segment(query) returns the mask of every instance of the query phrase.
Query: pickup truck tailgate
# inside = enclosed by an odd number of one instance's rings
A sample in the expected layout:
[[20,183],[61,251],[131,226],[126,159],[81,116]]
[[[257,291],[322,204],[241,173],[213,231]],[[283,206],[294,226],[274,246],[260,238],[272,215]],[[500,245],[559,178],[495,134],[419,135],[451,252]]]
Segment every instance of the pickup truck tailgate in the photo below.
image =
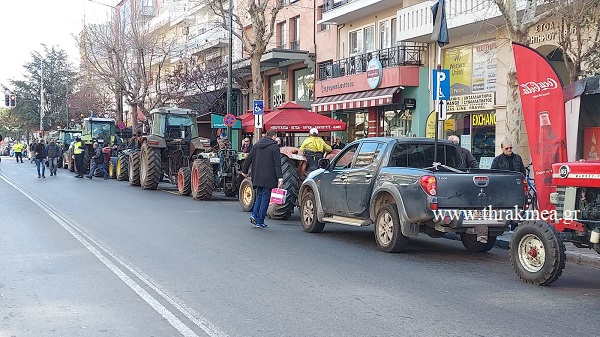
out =
[[444,172],[436,172],[438,205],[438,209],[482,209],[491,205],[494,208],[514,208],[517,204],[521,209],[524,204],[524,192],[523,177],[520,173],[514,172],[490,170],[478,169],[480,170],[472,170],[468,173]]

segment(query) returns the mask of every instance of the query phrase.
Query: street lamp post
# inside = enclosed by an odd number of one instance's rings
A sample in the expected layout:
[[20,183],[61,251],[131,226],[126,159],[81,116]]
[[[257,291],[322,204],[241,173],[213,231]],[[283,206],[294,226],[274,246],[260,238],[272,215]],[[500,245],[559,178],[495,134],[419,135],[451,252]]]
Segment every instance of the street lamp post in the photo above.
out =
[[[232,113],[232,55],[233,27],[232,29],[233,23],[233,0],[229,0],[229,39],[228,62],[228,73],[227,96],[227,113],[230,114]],[[229,139],[233,139],[231,133],[232,128],[229,125],[227,128],[227,132]]]

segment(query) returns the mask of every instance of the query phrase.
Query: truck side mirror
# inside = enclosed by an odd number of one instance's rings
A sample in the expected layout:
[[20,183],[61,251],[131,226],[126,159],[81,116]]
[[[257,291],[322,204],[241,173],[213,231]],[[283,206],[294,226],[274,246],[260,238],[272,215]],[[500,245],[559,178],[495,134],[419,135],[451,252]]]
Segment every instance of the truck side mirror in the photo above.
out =
[[329,163],[330,163],[329,159],[323,158],[318,161],[318,167],[322,169],[327,169],[329,167]]

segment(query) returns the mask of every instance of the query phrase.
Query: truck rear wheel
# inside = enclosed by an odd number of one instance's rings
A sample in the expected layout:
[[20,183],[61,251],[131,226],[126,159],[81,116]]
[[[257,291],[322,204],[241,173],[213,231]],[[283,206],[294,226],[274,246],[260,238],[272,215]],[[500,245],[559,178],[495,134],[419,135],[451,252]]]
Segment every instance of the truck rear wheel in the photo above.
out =
[[471,253],[486,252],[492,249],[496,242],[497,236],[488,236],[487,243],[484,243],[477,241],[477,236],[474,234],[461,233],[461,240],[465,248]]
[[565,250],[565,246],[560,235],[554,226],[544,221],[537,220],[535,221],[525,221],[519,225],[513,234],[510,245],[510,257],[511,263],[515,271],[521,280],[527,283],[537,285],[548,285],[556,281],[561,274],[565,266],[566,257]]
[[156,148],[150,147],[147,143],[143,143],[141,151],[140,168],[140,184],[143,189],[149,189],[153,190],[157,189],[159,183],[161,178],[162,173],[161,166],[161,159],[160,150]]
[[128,170],[129,184],[132,186],[140,186],[140,176],[139,172],[140,168],[140,153],[136,151],[137,152],[132,152],[129,156]]
[[319,233],[323,230],[325,223],[318,221],[317,214],[317,206],[315,197],[312,191],[306,193],[306,195],[302,198],[302,202],[300,207],[301,219],[302,226],[304,231],[311,233]]
[[191,193],[191,171],[189,167],[183,167],[178,170],[177,181],[178,191],[180,195],[189,196]]
[[215,188],[214,176],[212,167],[207,160],[201,159],[196,159],[193,163],[191,171],[191,175],[192,195],[194,199],[201,200],[206,200],[210,199]]
[[122,154],[118,156],[116,166],[116,177],[118,181],[123,181],[128,180],[128,158],[126,155]]
[[267,210],[267,214],[269,218],[286,220],[290,218],[296,207],[300,182],[299,181],[298,171],[295,166],[292,160],[285,156],[281,156],[281,167],[283,175],[283,182],[282,189],[288,190],[286,200],[282,205],[274,204],[270,204]]
[[380,250],[391,253],[394,252],[401,252],[405,250],[408,243],[408,237],[404,236],[401,231],[401,226],[397,209],[395,204],[388,204],[381,206],[377,213],[374,232],[377,244]]
[[256,195],[250,178],[246,177],[241,183],[239,188],[238,199],[241,207],[243,211],[252,212],[255,201]]

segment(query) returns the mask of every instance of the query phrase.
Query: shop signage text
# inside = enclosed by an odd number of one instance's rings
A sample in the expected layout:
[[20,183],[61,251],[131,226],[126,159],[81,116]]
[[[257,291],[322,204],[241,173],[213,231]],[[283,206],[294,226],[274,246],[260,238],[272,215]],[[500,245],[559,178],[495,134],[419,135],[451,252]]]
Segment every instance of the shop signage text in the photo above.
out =
[[485,113],[481,114],[473,114],[472,117],[472,126],[492,126],[496,125],[496,117],[494,113]]
[[488,92],[490,93],[473,94],[456,96],[452,96],[448,102],[447,100],[447,113],[453,113],[475,111],[490,110],[494,110],[495,98],[495,92]]
[[381,83],[382,75],[383,70],[381,62],[376,58],[372,58],[369,62],[367,66],[367,83],[372,90],[378,88]]

